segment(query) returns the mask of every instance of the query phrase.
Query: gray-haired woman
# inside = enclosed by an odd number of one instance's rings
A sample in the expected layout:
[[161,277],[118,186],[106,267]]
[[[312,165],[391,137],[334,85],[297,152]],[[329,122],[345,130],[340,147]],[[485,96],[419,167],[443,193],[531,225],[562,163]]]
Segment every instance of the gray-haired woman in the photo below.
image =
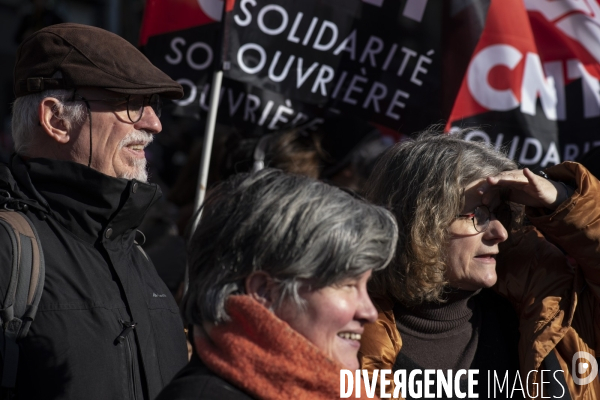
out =
[[237,175],[215,189],[205,203],[200,223],[191,243],[190,254],[190,286],[181,306],[185,319],[194,326],[194,354],[190,363],[164,390],[158,399],[293,399],[330,399],[340,397],[340,368],[358,369],[357,353],[364,324],[375,321],[377,314],[365,289],[372,271],[384,268],[392,258],[397,238],[397,227],[391,214],[383,208],[372,205],[329,185],[307,178],[268,169],[249,175]]
[[[384,154],[371,177],[369,199],[391,210],[396,216],[400,230],[396,256],[387,270],[374,273],[372,289],[379,312],[378,321],[367,328],[362,338],[361,359],[363,368],[402,370],[408,374],[416,370],[440,370],[448,380],[448,371],[478,370],[476,392],[482,398],[552,397],[556,398],[597,399],[600,392],[599,379],[585,385],[577,384],[575,379],[593,375],[593,367],[580,376],[574,357],[581,351],[597,357],[600,301],[600,209],[597,205],[600,183],[579,164],[565,163],[546,169],[552,181],[526,170],[517,170],[516,164],[491,146],[464,140],[461,136],[426,132],[412,140],[398,144]],[[470,379],[450,377],[455,383],[448,397],[466,395]],[[520,226],[523,210],[524,204],[527,217],[533,226]],[[577,260],[571,264],[553,242]],[[438,381],[428,392],[441,393]]]

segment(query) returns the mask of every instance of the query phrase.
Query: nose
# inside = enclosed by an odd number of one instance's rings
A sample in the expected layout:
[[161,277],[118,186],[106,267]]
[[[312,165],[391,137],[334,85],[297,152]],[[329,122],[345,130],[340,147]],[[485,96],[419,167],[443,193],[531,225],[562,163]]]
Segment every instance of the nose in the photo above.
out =
[[152,134],[157,134],[162,131],[162,125],[159,118],[155,113],[153,109],[149,104],[144,107],[142,118],[134,124],[134,127],[139,130],[144,130]]
[[503,225],[499,220],[494,217],[490,220],[490,224],[488,228],[484,233],[484,240],[490,241],[495,244],[500,243],[506,241],[508,237],[508,233]]
[[355,319],[361,320],[363,323],[370,322],[376,322],[378,315],[378,313],[370,298],[368,294],[365,289],[363,294],[360,299],[360,303],[356,310]]

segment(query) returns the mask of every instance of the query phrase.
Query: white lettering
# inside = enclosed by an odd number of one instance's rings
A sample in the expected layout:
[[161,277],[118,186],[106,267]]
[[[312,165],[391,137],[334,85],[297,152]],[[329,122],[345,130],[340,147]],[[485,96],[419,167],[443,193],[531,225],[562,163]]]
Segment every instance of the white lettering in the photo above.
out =
[[375,55],[380,53],[384,47],[384,43],[382,39],[376,36],[370,36],[369,40],[366,45],[360,58],[359,62],[363,64],[368,56],[372,67],[376,67]]
[[313,17],[313,18],[310,25],[308,30],[303,40],[302,44],[305,46],[307,45],[310,40],[310,39],[318,21],[318,19],[317,17]]
[[473,370],[469,369],[468,372],[468,397],[469,399],[474,398],[479,398],[479,394],[474,393],[475,384],[476,386],[478,384],[478,380],[474,380],[475,376],[479,374],[479,370]]
[[173,65],[175,65],[181,62],[182,58],[182,52],[177,48],[177,44],[185,46],[186,42],[184,38],[178,37],[176,37],[171,40],[170,46],[174,53],[175,53],[175,57],[168,55],[165,56],[166,61]]
[[333,80],[335,73],[333,68],[327,65],[322,65],[316,78],[311,90],[312,93],[315,93],[320,86],[320,91],[323,96],[327,96],[326,84]]
[[310,68],[308,68],[304,74],[302,73],[303,69],[303,61],[304,61],[302,57],[299,57],[297,61],[297,83],[296,87],[299,89],[317,67],[319,63],[315,62],[313,63]]
[[557,98],[556,109],[557,120],[566,120],[566,101],[565,88],[564,73],[562,61],[554,61],[550,62],[544,63],[544,70],[547,76],[552,78],[554,82],[554,87]]
[[229,115],[230,116],[231,116],[235,115],[243,100],[245,93],[241,92],[238,97],[234,102],[234,97],[232,89],[228,89],[228,101],[230,110]]
[[303,13],[302,12],[298,12],[295,19],[291,29],[287,37],[287,40],[295,43],[299,43],[300,40],[299,37],[295,36],[298,27],[303,17]]
[[183,85],[190,87],[190,95],[186,98],[176,100],[173,102],[179,106],[186,106],[192,103],[196,97],[197,95],[197,88],[196,86],[191,80],[182,78],[177,80],[177,81],[180,85],[185,86]]
[[275,82],[280,82],[284,80],[287,76],[295,58],[295,55],[290,55],[280,75],[275,75],[275,69],[281,55],[281,51],[276,51],[270,66],[269,69],[268,75],[271,80]]
[[385,71],[388,69],[389,65],[393,59],[393,57],[396,51],[398,46],[394,43],[391,47],[387,57],[382,67],[382,70]]
[[255,122],[255,112],[260,106],[261,102],[259,97],[255,95],[248,93],[246,97],[245,107],[244,112],[244,121],[249,121],[253,123]]
[[392,100],[390,103],[386,112],[386,116],[397,120],[401,117],[393,111],[395,107],[405,108],[405,103],[398,101],[399,97],[403,97],[407,99],[409,98],[409,94],[405,92],[397,89]]
[[[378,113],[380,112],[379,101],[385,98],[387,94],[387,87],[383,84],[378,82],[374,82],[363,104],[363,108],[368,109],[369,103],[373,102],[373,109]],[[379,88],[380,92],[377,92]]]
[[357,104],[357,100],[350,97],[352,93],[353,92],[361,93],[363,92],[363,88],[356,85],[358,81],[359,82],[364,83],[368,81],[367,78],[363,77],[359,75],[354,75],[352,80],[349,86],[346,91],[345,95],[343,99],[344,102],[355,105]]
[[559,154],[555,143],[551,142],[548,148],[548,150],[546,154],[540,164],[541,166],[542,167],[546,167],[550,162],[554,165],[561,163]]
[[394,382],[395,388],[393,394],[393,398],[399,398],[401,395],[404,399],[406,396],[406,370],[398,370],[394,372]]
[[409,396],[413,398],[421,398],[422,396],[422,381],[419,379],[415,381],[415,380],[416,375],[421,375],[423,371],[419,370],[412,370],[409,376],[408,387]]
[[363,370],[363,377],[365,388],[365,392],[368,398],[373,398],[375,395],[376,383],[379,370],[375,369],[372,374],[372,380],[370,379],[369,378],[367,370]]
[[437,372],[433,369],[425,369],[424,374],[424,398],[435,398],[435,394],[430,392],[431,385],[433,385],[435,381],[433,380],[431,376]]
[[[324,20],[318,33],[313,46],[314,49],[322,51],[327,51],[331,49],[335,44],[337,40],[338,36],[338,30],[337,25],[329,21]],[[325,33],[326,29],[330,29],[332,33],[332,37],[330,38],[329,43],[325,44],[319,43],[323,37]]]
[[[190,46],[186,54],[186,60],[190,67],[196,70],[203,70],[210,66],[213,60],[213,51],[210,46],[203,42],[196,42]],[[206,53],[206,60],[200,64],[195,63],[192,57],[192,53],[199,48],[203,49]]]
[[277,110],[271,122],[268,126],[269,129],[273,130],[280,129],[277,125],[279,122],[286,123],[289,121],[287,117],[283,116],[283,112],[289,115],[293,115],[293,109],[289,108],[284,105],[280,105],[277,109]]
[[342,51],[346,51],[350,53],[350,59],[354,61],[356,58],[356,36],[357,32],[355,28],[344,40],[343,40],[333,53],[335,55],[339,55]]
[[407,48],[403,46],[400,50],[405,53],[405,55],[402,62],[400,67],[397,73],[397,76],[402,76],[405,70],[410,57],[413,57],[417,55],[417,52]]
[[380,398],[391,398],[391,394],[387,392],[386,386],[390,385],[390,380],[385,378],[387,375],[392,373],[392,371],[388,369],[382,369],[380,375]]
[[[254,74],[260,72],[264,66],[266,62],[266,53],[263,47],[257,44],[253,43],[246,43],[240,47],[238,51],[237,58],[238,64],[243,71],[248,74]],[[260,58],[256,66],[250,67],[245,63],[244,58],[244,53],[248,50],[254,50],[258,52]]]
[[[522,392],[522,396],[525,397],[525,392],[523,388],[521,380],[519,371],[517,370],[516,372],[515,381],[514,381],[510,396],[511,399],[512,397],[513,399],[515,390],[520,391]],[[516,388],[518,382],[519,386],[519,388]]]
[[[268,35],[274,36],[279,34],[283,32],[286,28],[288,23],[289,18],[286,10],[282,7],[278,5],[273,4],[269,4],[262,8],[259,12],[257,22],[260,30],[264,33]],[[269,11],[273,11],[277,12],[281,15],[282,19],[280,26],[273,28],[269,28],[265,25],[264,20],[265,16]]]
[[262,127],[267,118],[270,112],[273,107],[274,103],[271,99],[269,102],[268,100],[266,107],[264,108],[259,121],[258,120],[258,125]]
[[462,375],[466,375],[466,370],[462,369],[461,369],[456,372],[454,379],[454,386],[455,396],[458,398],[465,398],[466,394],[460,390],[460,378]]
[[525,68],[522,81],[521,92],[521,105],[520,109],[523,114],[536,115],[536,101],[539,94],[542,108],[546,117],[550,120],[557,120],[557,114],[556,108],[557,104],[557,97],[553,78],[549,77],[545,80],[539,55],[532,53],[526,53]]
[[[348,398],[352,395],[352,391],[354,384],[352,371],[344,369],[340,370],[340,398]],[[348,383],[346,386],[346,381]]]
[[233,17],[235,22],[240,26],[247,26],[251,23],[252,19],[252,16],[250,12],[247,8],[247,4],[251,4],[252,6],[256,6],[256,1],[254,0],[242,0],[240,4],[241,11],[243,12],[246,18],[244,19],[240,18],[237,14]]
[[417,65],[413,71],[413,73],[410,79],[411,82],[419,86],[421,86],[423,82],[421,80],[417,79],[417,74],[420,72],[425,74],[429,71],[428,70],[422,67],[423,62],[425,62],[429,64],[431,64],[432,60],[428,57],[421,55],[418,60]]
[[442,390],[444,390],[445,396],[443,396],[449,398],[453,397],[452,388],[452,370],[448,369],[447,372],[447,378],[442,371],[438,371],[437,378],[437,397],[440,398],[442,397]]
[[520,104],[510,89],[500,90],[491,87],[488,81],[488,75],[491,69],[496,66],[501,65],[507,66],[511,70],[515,68],[522,58],[521,52],[512,46],[503,44],[498,44],[487,47],[478,53],[473,59],[467,73],[467,82],[469,90],[473,97],[481,106],[493,111],[505,111],[513,109]]
[[[528,137],[525,138],[519,159],[519,163],[526,165],[532,165],[537,164],[540,160],[542,156],[542,146],[539,140],[535,138]],[[530,146],[533,146],[535,152],[533,156],[528,158],[527,156]]]

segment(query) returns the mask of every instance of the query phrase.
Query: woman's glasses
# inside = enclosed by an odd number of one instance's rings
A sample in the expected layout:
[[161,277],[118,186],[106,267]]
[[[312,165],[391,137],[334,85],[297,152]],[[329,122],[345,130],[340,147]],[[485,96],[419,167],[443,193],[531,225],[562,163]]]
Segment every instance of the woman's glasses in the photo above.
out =
[[473,213],[456,215],[456,218],[467,218],[472,220],[474,228],[479,233],[485,232],[489,227],[492,214],[506,227],[507,227],[511,219],[511,211],[510,207],[507,203],[503,203],[492,213],[487,206],[483,205],[476,207]]

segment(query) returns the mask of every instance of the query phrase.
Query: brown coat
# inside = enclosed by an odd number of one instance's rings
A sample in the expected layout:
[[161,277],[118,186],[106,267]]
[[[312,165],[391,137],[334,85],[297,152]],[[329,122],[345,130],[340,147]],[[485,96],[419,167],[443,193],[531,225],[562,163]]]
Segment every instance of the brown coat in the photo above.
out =
[[[519,317],[521,334],[519,345],[520,370],[523,383],[529,371],[538,369],[546,356],[554,350],[565,376],[566,383],[573,399],[582,400],[600,400],[600,377],[588,385],[578,386],[573,382],[572,357],[577,351],[585,351],[596,357],[600,354],[600,205],[600,182],[578,163],[565,162],[546,171],[551,178],[577,187],[575,193],[552,214],[545,215],[542,210],[527,209],[527,215],[535,227],[524,228],[500,246],[500,253],[498,257],[498,282],[494,288],[511,301]],[[379,312],[378,322],[366,326],[359,355],[363,369],[391,369],[402,346],[402,340],[396,327],[390,299],[376,301]],[[533,383],[541,380],[536,372],[530,383],[530,393],[535,394]],[[557,245],[574,258],[576,262],[570,264]]]

